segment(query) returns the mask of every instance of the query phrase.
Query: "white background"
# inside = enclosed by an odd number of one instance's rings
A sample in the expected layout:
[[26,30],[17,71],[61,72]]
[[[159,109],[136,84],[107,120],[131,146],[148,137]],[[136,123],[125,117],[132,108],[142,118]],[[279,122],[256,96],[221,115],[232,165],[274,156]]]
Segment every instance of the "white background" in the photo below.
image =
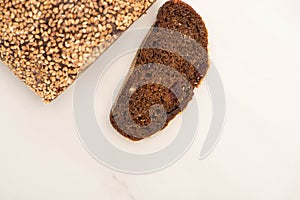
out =
[[[223,0],[186,0],[203,17],[209,30],[210,54],[220,73],[224,83],[227,100],[226,121],[222,137],[213,153],[203,161],[197,159],[199,155],[204,136],[200,134],[185,156],[169,168],[153,174],[143,175],[133,175],[119,173],[102,166],[85,151],[76,133],[73,118],[72,97],[74,85],[50,105],[45,105],[1,63],[0,72],[0,200],[63,200],[67,199],[78,200],[86,199],[91,200],[157,200],[174,199],[200,200],[300,200],[300,106],[299,81],[300,71],[300,23],[300,1],[294,0]],[[132,28],[151,26],[158,8],[164,1],[158,1]]]

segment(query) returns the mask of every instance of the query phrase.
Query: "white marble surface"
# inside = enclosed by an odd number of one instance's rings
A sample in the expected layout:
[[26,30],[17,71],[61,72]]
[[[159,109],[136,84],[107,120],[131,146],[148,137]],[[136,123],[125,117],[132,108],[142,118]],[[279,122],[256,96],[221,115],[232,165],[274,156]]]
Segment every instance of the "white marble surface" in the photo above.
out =
[[[197,160],[204,136],[200,134],[190,149],[180,160],[170,167],[156,173],[144,175],[133,175],[116,172],[103,166],[93,159],[82,146],[74,128],[72,101],[73,86],[51,105],[43,105],[38,98],[28,89],[1,63],[0,70],[0,194],[0,200],[63,200],[67,199],[78,200],[86,199],[93,200],[161,200],[165,199],[212,200],[300,200],[300,194],[300,121],[299,66],[300,26],[299,1],[293,0],[246,0],[242,1],[236,0],[219,1],[187,0],[205,19],[210,33],[210,53],[223,79],[227,98],[227,116],[222,138],[213,153],[203,161]],[[148,13],[131,28],[147,26],[153,21],[156,10],[163,1],[158,1]]]

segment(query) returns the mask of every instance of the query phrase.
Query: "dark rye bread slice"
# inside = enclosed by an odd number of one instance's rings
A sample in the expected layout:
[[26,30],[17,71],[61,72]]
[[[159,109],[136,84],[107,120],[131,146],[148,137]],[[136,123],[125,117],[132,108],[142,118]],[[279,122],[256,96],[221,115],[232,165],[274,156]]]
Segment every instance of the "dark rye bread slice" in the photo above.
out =
[[194,88],[199,86],[209,67],[208,54],[207,55],[208,37],[205,25],[200,16],[196,13],[192,7],[181,1],[167,1],[159,10],[156,21],[146,37],[143,43],[138,51],[125,81],[111,110],[110,117],[111,124],[119,133],[128,138],[135,141],[143,139],[152,135],[163,128],[180,112],[184,109],[192,98]]

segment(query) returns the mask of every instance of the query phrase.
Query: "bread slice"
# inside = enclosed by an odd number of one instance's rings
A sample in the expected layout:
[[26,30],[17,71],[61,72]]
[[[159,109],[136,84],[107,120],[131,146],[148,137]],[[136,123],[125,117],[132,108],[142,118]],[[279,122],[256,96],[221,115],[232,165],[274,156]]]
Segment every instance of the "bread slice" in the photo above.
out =
[[110,117],[111,124],[119,133],[128,138],[135,141],[143,139],[152,135],[163,128],[180,112],[186,107],[193,96],[193,89],[198,86],[208,70],[209,66],[207,50],[208,42],[208,34],[204,23],[202,19],[191,6],[181,1],[168,1],[160,8],[155,22],[138,51],[125,81],[111,110]]

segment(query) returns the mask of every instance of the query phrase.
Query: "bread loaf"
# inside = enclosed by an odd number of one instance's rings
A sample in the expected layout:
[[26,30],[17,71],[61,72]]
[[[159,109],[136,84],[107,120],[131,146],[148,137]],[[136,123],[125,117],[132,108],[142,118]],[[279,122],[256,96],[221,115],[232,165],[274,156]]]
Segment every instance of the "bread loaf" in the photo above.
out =
[[155,0],[94,0],[90,1],[80,0],[0,0],[0,60],[4,63],[31,89],[42,98],[45,103],[49,103],[59,95],[74,82],[78,75],[92,63],[136,20],[150,7]]

